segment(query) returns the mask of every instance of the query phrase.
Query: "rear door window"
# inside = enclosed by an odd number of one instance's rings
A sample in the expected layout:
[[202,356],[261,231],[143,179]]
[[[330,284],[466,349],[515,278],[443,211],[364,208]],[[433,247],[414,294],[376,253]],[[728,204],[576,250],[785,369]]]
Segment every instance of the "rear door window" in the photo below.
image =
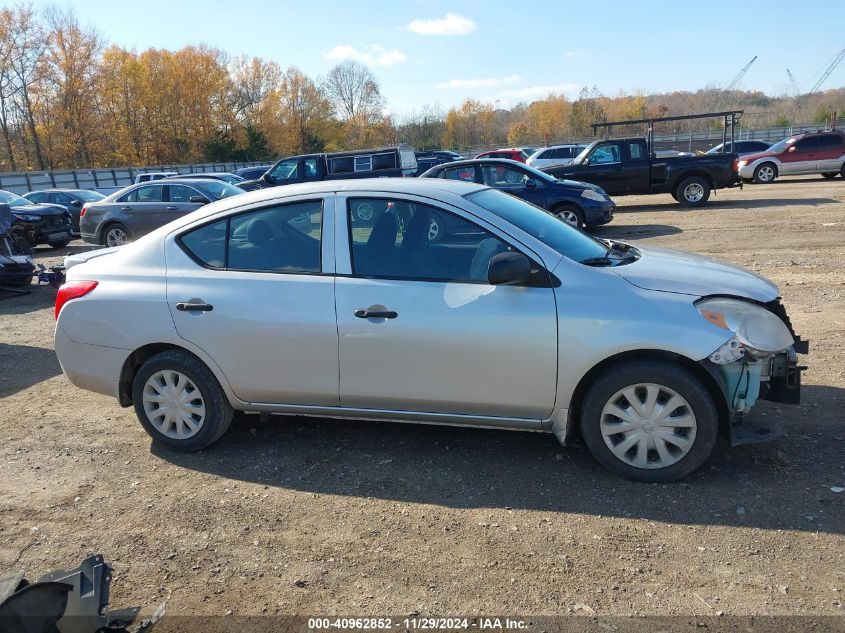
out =
[[467,182],[475,182],[476,180],[475,167],[471,165],[465,165],[449,168],[445,168],[442,173],[442,177],[446,179],[466,181]]
[[135,190],[137,202],[162,202],[163,187],[159,185],[147,185],[139,188]]

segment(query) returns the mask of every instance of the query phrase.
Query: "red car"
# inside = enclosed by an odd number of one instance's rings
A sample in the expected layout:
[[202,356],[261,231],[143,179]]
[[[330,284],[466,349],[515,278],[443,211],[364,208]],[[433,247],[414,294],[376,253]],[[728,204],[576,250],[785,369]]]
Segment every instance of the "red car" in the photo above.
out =
[[772,146],[766,151],[743,156],[738,162],[739,173],[744,180],[759,183],[771,183],[780,175],[820,174],[828,179],[840,174],[845,178],[845,131],[830,131],[800,134],[786,139]]
[[483,152],[474,157],[475,159],[486,158],[507,159],[525,163],[528,157],[521,149],[515,148],[511,148],[507,149],[502,149],[485,152]]

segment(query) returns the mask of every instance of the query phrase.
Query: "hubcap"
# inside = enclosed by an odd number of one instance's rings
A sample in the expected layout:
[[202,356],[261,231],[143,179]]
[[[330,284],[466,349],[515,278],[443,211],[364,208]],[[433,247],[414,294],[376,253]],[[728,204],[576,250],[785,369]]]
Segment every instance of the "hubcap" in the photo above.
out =
[[563,210],[558,215],[559,218],[568,224],[576,228],[580,227],[579,226],[579,220],[577,215],[574,211],[570,210]]
[[157,431],[168,438],[177,439],[187,439],[197,434],[202,427],[205,416],[205,406],[201,392],[190,378],[180,372],[173,370],[163,370],[152,375],[145,384],[142,397],[143,407],[149,421]]
[[684,196],[687,201],[692,202],[698,202],[703,198],[704,194],[704,189],[702,185],[698,183],[691,183],[685,187],[684,192]]
[[774,176],[774,170],[769,166],[764,166],[759,169],[758,174],[759,179],[766,182],[771,180]]
[[695,416],[688,402],[674,390],[658,384],[644,383],[629,386],[619,391],[608,400],[601,413],[600,426],[602,436],[606,445],[616,457],[625,463],[642,469],[655,469],[664,468],[679,461],[690,451],[695,441],[697,425]]
[[125,245],[128,240],[126,233],[122,229],[114,227],[107,231],[106,238],[107,245],[111,247]]

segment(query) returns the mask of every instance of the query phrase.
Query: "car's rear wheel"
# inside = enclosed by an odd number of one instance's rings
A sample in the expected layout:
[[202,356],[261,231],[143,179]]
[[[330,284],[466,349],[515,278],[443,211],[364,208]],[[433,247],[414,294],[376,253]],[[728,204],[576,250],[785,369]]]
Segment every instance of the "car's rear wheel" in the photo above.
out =
[[844,162],[840,170],[840,174],[844,179],[845,177],[845,164]]
[[573,205],[561,205],[554,208],[553,213],[560,219],[575,228],[584,228],[585,222],[582,211]]
[[52,248],[63,248],[65,247],[69,244],[71,240],[63,240],[61,241],[53,242],[49,242],[48,245]]
[[828,172],[820,174],[825,178],[830,179],[834,178],[839,174],[836,172]]
[[137,417],[148,434],[156,441],[180,451],[194,451],[203,449],[219,439],[230,426],[233,415],[233,410],[213,373],[198,359],[189,353],[177,350],[168,350],[151,357],[139,369],[133,381],[133,401]]
[[102,245],[110,247],[121,246],[131,241],[132,237],[128,228],[124,225],[120,223],[112,223],[103,230]]
[[700,176],[692,176],[683,180],[677,187],[675,192],[677,201],[686,206],[695,207],[705,204],[709,198],[711,189],[710,185],[706,179]]
[[701,466],[712,453],[718,434],[718,413],[711,394],[694,374],[676,363],[658,360],[621,364],[608,370],[592,383],[584,399],[581,410],[581,429],[584,440],[590,451],[601,464],[620,475],[640,481],[653,482],[670,482],[686,476]]
[[759,165],[755,168],[753,176],[753,182],[760,184],[768,184],[774,181],[778,175],[778,171],[776,165],[770,162],[766,162]]

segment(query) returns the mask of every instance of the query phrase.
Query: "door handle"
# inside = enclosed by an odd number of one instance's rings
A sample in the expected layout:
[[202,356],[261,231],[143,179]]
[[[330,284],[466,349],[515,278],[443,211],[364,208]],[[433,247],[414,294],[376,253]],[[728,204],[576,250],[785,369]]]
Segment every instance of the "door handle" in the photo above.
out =
[[386,310],[359,309],[354,312],[355,316],[359,318],[377,318],[392,319],[397,318],[398,314],[394,311]]
[[205,312],[212,311],[214,307],[210,304],[204,303],[182,302],[176,303],[176,308],[178,311],[187,312],[196,311]]
[[132,207],[130,206],[124,206],[120,208],[122,209],[120,210],[125,211],[131,211],[132,209]]
[[165,209],[169,211],[175,211],[176,209],[176,207],[174,206],[166,206]]

